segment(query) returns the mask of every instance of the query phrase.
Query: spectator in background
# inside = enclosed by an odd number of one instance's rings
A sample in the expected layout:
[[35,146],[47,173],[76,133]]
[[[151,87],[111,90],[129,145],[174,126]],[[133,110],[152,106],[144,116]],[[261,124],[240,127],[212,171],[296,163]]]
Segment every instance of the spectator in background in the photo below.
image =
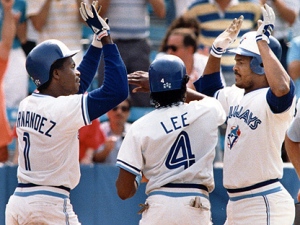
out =
[[198,40],[199,33],[200,31],[200,27],[197,19],[192,17],[188,17],[180,16],[173,20],[171,24],[168,27],[164,37],[163,38],[161,44],[159,48],[159,52],[165,52],[165,50],[164,48],[167,44],[168,36],[169,38],[170,34],[174,29],[179,28],[191,28],[194,32]]
[[94,154],[93,158],[94,162],[108,163],[109,164],[115,165],[117,157],[118,152],[125,135],[132,124],[127,122],[128,118],[130,114],[131,102],[129,98],[128,98],[122,102],[117,106],[108,112],[107,113],[108,119],[109,120],[101,123],[101,129],[104,133],[105,137],[105,141]]
[[[77,66],[81,62],[83,54],[83,48],[81,43],[82,35],[82,25],[84,24],[78,9],[82,0],[40,0],[27,0],[27,16],[31,21],[34,28],[38,33],[37,42],[40,43],[45,40],[50,39],[57,39],[65,43],[70,50],[75,50],[82,49],[79,53],[74,56],[74,60]],[[83,0],[85,2],[92,0]]]
[[93,157],[94,151],[98,149],[100,145],[104,144],[105,138],[105,136],[100,126],[100,120],[98,119],[94,119],[91,124],[80,128],[79,133],[79,160],[81,164],[89,164],[93,163]]
[[[1,16],[2,25],[1,30],[0,53],[0,122],[1,126],[0,133],[0,162],[6,162],[8,159],[8,150],[7,145],[11,142],[12,138],[12,131],[9,123],[7,117],[6,112],[5,99],[3,87],[3,80],[5,75],[5,71],[7,67],[9,56],[15,35],[16,31],[16,21],[13,14],[12,9],[15,0],[1,0],[1,7],[2,11]],[[16,15],[17,17],[20,15]]]
[[[4,88],[6,103],[6,107],[17,108],[21,100],[28,95],[28,83],[29,77],[24,65],[25,65],[26,56],[22,48],[22,44],[26,42],[26,0],[14,0],[13,11],[18,13],[20,14],[17,26],[16,33],[10,53],[7,68],[5,73],[4,84]],[[0,30],[2,26],[2,19],[3,11],[1,3],[0,6]]]
[[300,1],[298,0],[260,0],[260,1],[262,5],[266,3],[271,6],[274,10],[276,16],[275,25],[275,30],[273,34],[274,37],[278,39],[281,45],[282,49],[282,55],[281,60],[280,60],[285,69],[287,70],[287,58],[288,44],[292,37],[292,27],[298,16],[300,8]]
[[[112,29],[111,31],[114,38],[114,42],[118,47],[127,69],[128,73],[140,70],[147,71],[150,64],[150,54],[149,31],[150,26],[149,11],[149,6],[152,8],[155,15],[160,18],[165,18],[166,13],[165,0],[99,0],[99,4],[102,4],[101,16],[109,18],[109,25]],[[131,98],[133,106],[146,107],[150,107],[150,98],[148,93],[132,93],[131,91],[134,87],[129,84]],[[104,69],[101,63],[97,74],[100,86],[103,81],[103,73]]]
[[[197,37],[193,29],[189,28],[177,28],[172,30],[167,39],[166,44],[162,48],[165,53],[177,56],[183,61],[186,67],[186,71],[189,76],[189,80],[186,86],[195,90],[193,83],[201,77],[204,70],[208,57],[204,55],[197,52]],[[156,56],[158,57],[161,55],[160,53]]]
[[290,42],[290,43],[287,54],[287,69],[290,76],[293,80],[295,83],[295,89],[297,100],[300,96],[300,36],[296,36],[298,37],[294,37]]
[[187,9],[194,0],[171,0],[175,2],[174,3],[176,14],[175,14],[177,19],[179,17],[187,10]]
[[[233,18],[237,18],[241,15],[244,15],[244,22],[238,37],[238,40],[230,47],[234,48],[237,47],[240,37],[247,32],[254,29],[256,25],[257,20],[261,17],[261,10],[259,4],[251,1],[225,0],[194,0],[194,2],[189,6],[187,10],[183,15],[187,17],[192,17],[197,18],[200,26],[200,32],[198,40],[199,46],[199,51],[203,53],[208,55],[213,42],[217,36],[225,30],[231,23]],[[232,69],[235,63],[234,60],[234,54],[227,52],[223,55],[221,63],[222,71],[225,79],[226,85],[231,85],[235,83],[234,77],[232,74]]]

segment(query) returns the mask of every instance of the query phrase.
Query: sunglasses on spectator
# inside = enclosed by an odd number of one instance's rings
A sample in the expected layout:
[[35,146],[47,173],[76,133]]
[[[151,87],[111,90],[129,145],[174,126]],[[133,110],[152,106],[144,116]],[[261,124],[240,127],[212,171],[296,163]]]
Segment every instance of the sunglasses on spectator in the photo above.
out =
[[120,111],[127,112],[129,111],[129,107],[125,106],[118,106],[114,108],[111,110],[116,111],[120,108],[122,110]]
[[181,47],[183,46],[168,45],[165,46],[165,51],[168,51],[170,49],[175,52]]

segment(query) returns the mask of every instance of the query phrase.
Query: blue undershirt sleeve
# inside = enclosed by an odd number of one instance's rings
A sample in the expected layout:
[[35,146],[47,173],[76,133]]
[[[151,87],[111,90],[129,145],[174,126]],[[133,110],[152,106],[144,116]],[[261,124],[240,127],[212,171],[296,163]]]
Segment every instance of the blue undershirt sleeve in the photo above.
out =
[[272,92],[270,88],[269,89],[266,96],[267,100],[268,103],[273,113],[274,111],[275,115],[277,113],[281,113],[288,109],[292,104],[295,94],[295,87],[294,83],[291,78],[290,81],[290,92],[285,95],[280,97],[276,97]]
[[216,91],[220,90],[220,89],[224,88],[219,72],[216,72],[211,74],[205,75],[201,77],[196,81],[195,80],[194,85],[197,91],[208,96],[209,96],[213,97]]
[[127,75],[127,71],[123,61],[115,44],[108,44],[103,46],[104,61],[105,65],[103,85],[100,87],[88,93],[87,99],[87,103],[89,116],[91,121],[99,117],[123,101],[127,98],[129,93],[128,86]]
[[86,91],[89,87],[97,71],[100,58],[102,50],[101,48],[97,48],[91,45],[90,45],[80,64],[77,69],[81,72],[80,79],[80,85],[79,89],[78,94],[82,94],[86,92]]

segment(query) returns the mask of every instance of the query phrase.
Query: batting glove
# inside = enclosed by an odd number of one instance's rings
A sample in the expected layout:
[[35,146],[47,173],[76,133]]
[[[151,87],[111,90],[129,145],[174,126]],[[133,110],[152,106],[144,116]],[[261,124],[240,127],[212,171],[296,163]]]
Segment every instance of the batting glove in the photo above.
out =
[[214,57],[221,58],[222,55],[227,49],[236,39],[240,31],[240,30],[244,17],[241,15],[238,19],[236,18],[234,19],[228,28],[217,37],[213,43],[210,53],[210,54],[214,56]]
[[275,14],[272,8],[266,4],[264,4],[264,7],[261,7],[263,15],[263,22],[262,20],[258,20],[258,28],[256,37],[256,41],[263,40],[265,40],[268,44],[269,42],[269,36],[271,35],[274,28],[275,18]]
[[[110,28],[108,25],[108,19],[103,19],[99,14],[101,10],[101,6],[98,7],[98,1],[93,1],[91,6],[91,10],[87,7],[86,3],[81,2],[81,6],[79,9],[81,16],[83,19],[88,25],[91,28],[95,35],[94,36],[92,44],[96,46],[100,47],[103,45],[100,43],[96,43],[101,41],[102,38],[109,35],[110,33]],[[97,8],[98,10],[95,9]]]

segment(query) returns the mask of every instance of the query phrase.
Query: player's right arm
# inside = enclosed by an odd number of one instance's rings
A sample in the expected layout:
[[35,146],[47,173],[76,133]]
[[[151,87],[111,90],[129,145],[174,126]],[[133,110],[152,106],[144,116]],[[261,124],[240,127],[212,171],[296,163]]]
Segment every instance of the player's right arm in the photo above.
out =
[[118,177],[116,181],[117,192],[119,197],[123,200],[127,199],[133,196],[136,192],[138,187],[138,183],[136,180],[136,175],[133,174],[124,169],[120,168]]
[[222,55],[230,45],[232,43],[235,41],[239,33],[243,20],[243,16],[241,16],[237,19],[234,19],[229,27],[216,38],[212,46],[208,60],[202,76],[194,84],[197,91],[209,96],[213,96],[215,92],[223,87],[222,81],[220,76],[221,60]]

